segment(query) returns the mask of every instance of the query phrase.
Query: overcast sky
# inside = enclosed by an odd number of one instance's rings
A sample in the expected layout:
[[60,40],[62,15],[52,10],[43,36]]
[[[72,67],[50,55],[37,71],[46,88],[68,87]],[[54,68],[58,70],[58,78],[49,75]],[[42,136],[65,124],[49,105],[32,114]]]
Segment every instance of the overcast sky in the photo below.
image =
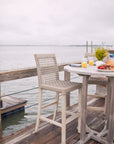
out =
[[94,44],[101,44],[102,42],[105,44],[114,44],[114,0],[0,0],[0,44],[37,44],[41,45],[56,44],[60,45],[67,44],[84,44],[87,39],[89,42],[93,41]]

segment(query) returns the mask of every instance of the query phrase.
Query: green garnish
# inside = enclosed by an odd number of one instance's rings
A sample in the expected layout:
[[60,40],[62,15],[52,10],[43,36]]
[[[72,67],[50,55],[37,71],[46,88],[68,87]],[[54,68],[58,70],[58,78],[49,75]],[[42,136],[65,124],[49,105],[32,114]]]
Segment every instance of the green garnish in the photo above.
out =
[[104,49],[104,48],[103,46],[101,50],[98,46],[95,50],[95,55],[97,59],[97,60],[102,61],[105,57],[109,55],[108,50]]

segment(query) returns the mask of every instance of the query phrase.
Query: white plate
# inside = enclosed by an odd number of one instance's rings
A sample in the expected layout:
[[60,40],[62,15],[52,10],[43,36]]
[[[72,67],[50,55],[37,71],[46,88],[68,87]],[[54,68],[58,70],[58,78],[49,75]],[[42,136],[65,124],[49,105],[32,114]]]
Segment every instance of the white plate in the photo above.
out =
[[96,69],[100,72],[114,72],[114,70],[110,70],[100,69]]

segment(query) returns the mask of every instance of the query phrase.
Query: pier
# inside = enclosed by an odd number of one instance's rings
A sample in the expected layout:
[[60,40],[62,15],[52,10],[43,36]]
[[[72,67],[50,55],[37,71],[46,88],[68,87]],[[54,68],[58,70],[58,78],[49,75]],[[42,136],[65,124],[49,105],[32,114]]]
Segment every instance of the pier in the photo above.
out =
[[[37,134],[34,133],[34,130],[35,124],[33,124],[16,132],[8,136],[2,137],[2,127],[1,125],[0,134],[0,143],[2,144],[6,143],[7,144],[46,144],[59,144],[60,140],[60,137],[61,133],[60,128],[57,127],[48,123],[43,122],[40,124],[40,128]],[[0,82],[9,81],[17,79],[21,79],[23,78],[37,76],[36,68],[27,68],[25,69],[8,71],[4,71],[0,72]],[[101,130],[104,124],[104,116],[103,112],[94,112],[89,110],[88,113],[90,114],[87,119],[88,125],[93,127],[92,128],[99,130]],[[78,125],[77,117],[74,121],[70,122],[67,126],[67,144],[72,144],[76,143],[79,139],[79,134],[77,131],[77,123]],[[88,105],[93,106],[100,106],[100,107],[104,105],[104,99],[101,98],[97,100],[98,99],[94,98],[88,100]],[[69,110],[72,111],[76,113],[78,110],[78,104],[76,104],[70,107],[70,96],[71,95],[67,94],[67,100],[66,98],[67,103],[67,107],[71,109]],[[70,80],[70,73],[66,72],[64,72],[64,79],[66,80]],[[60,72],[63,71],[64,66],[68,64],[62,64],[60,65],[59,66],[59,70]],[[57,113],[57,119],[55,120],[59,121],[61,120],[60,116],[60,112]],[[91,139],[90,144],[97,144],[99,143],[92,140]],[[1,118],[0,119],[0,126],[1,124]],[[80,62],[76,62],[74,63],[78,63]],[[1,111],[0,111],[1,113],[3,112]],[[97,120],[100,119],[100,121]],[[52,117],[51,115],[50,117]],[[98,123],[99,121],[99,125]],[[1,117],[1,114],[0,116]]]
[[[0,140],[0,144],[36,144],[59,144],[61,140],[61,132],[60,128],[57,127],[51,124],[45,122],[41,122],[40,127],[38,133],[34,133],[34,130],[35,124],[33,124],[16,132],[11,135],[5,137]],[[101,131],[102,128],[103,130],[104,122],[104,113],[102,112],[98,112],[88,111],[88,113],[87,122],[90,127],[95,130]],[[77,130],[78,120],[77,118],[68,124],[67,125],[67,141],[66,139],[67,144],[74,144],[79,140],[80,136],[80,135]],[[102,99],[97,100],[95,99],[91,99],[89,100],[88,101],[88,105],[95,106],[99,106],[99,107],[104,105],[104,100]],[[78,111],[78,105],[76,104],[71,107],[70,106],[70,111],[73,112],[77,113]],[[86,144],[101,144],[93,140],[91,140]],[[58,111],[56,120],[59,121],[61,120],[60,115],[60,114]],[[52,116],[49,117],[52,118]]]
[[26,100],[22,100],[15,97],[10,96],[6,96],[2,98],[2,102],[3,108],[2,106],[1,111],[2,117],[15,113],[20,111],[24,110],[24,108],[27,103],[27,101]]
[[[0,83],[14,80],[26,78],[31,77],[37,76],[37,71],[35,67],[31,68],[29,68],[14,70],[0,71]],[[0,110],[0,139],[3,139],[2,134],[2,114],[3,112],[1,107]],[[63,71],[64,66],[68,63],[59,65],[59,70],[60,72]],[[64,77],[66,80],[70,80],[70,76],[69,72],[68,75],[66,71]],[[69,99],[69,94],[67,97],[67,105],[68,107],[70,102]],[[22,102],[21,100],[22,108],[26,103],[27,101],[26,100]],[[5,96],[4,98],[1,93],[1,99],[4,101]],[[18,104],[16,103],[13,104],[17,107],[16,105]],[[18,101],[18,97],[17,99],[14,99]],[[8,108],[7,110],[9,111],[10,109]]]

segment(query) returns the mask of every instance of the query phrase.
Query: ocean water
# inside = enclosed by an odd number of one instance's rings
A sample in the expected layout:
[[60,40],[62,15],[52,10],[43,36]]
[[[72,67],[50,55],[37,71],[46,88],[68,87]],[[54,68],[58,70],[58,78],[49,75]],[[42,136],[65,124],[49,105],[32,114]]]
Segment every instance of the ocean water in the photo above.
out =
[[66,62],[74,60],[74,61],[78,60],[82,57],[85,52],[85,47],[67,46],[0,46],[0,70],[4,70],[13,69],[29,67],[35,66],[34,55],[36,53],[55,53],[55,54],[57,58],[58,63]]
[[[84,56],[86,48],[82,46],[31,46],[0,46],[0,71],[5,70],[19,69],[31,67],[35,67],[35,63],[34,56],[35,53],[55,53],[57,60],[58,63],[70,62],[75,61],[80,61],[83,56]],[[37,78],[36,76],[34,77],[26,78],[22,79],[5,82],[2,82],[1,85],[2,94],[4,95],[8,95],[22,99],[26,100],[28,101],[24,112],[20,112],[7,117],[3,118],[2,123],[3,132],[3,136],[9,135],[10,134],[33,123],[36,121],[37,112],[38,100],[38,85]],[[47,91],[43,91],[43,103],[46,104],[46,103],[54,101],[55,96],[54,92]],[[75,91],[71,93],[71,105],[77,102],[78,100],[78,93],[79,92]],[[49,107],[49,108],[42,111],[42,114],[46,116],[53,113],[53,106]],[[77,75],[72,74],[71,78],[73,82],[74,81],[80,81],[83,79]],[[92,86],[89,91],[93,93],[95,91],[95,87]],[[63,79],[63,72],[61,72],[60,75],[61,79]],[[59,105],[59,107],[61,103],[61,99]],[[25,91],[28,89],[30,91]],[[24,92],[19,92],[22,91]]]

